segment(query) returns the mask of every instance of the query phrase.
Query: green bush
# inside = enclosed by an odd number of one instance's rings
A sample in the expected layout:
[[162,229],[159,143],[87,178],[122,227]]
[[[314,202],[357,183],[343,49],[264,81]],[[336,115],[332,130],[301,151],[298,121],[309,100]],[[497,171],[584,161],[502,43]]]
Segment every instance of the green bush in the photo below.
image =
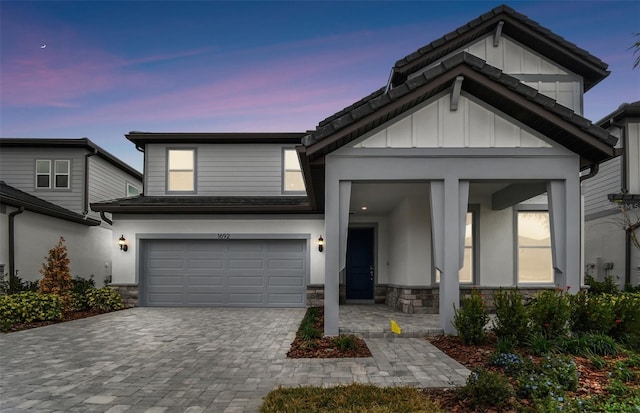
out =
[[613,304],[609,294],[593,294],[582,291],[574,295],[569,296],[569,300],[571,307],[570,328],[573,332],[580,333],[586,333],[607,334],[615,325],[615,316]]
[[614,279],[613,276],[609,275],[604,278],[604,281],[599,281],[589,275],[585,275],[585,284],[590,286],[589,292],[593,294],[615,294],[619,292],[617,284]]
[[42,294],[34,292],[24,292],[10,295],[0,296],[0,328],[5,331],[12,325],[18,323],[29,323],[35,321],[50,321],[62,319],[63,313],[63,303],[59,296],[52,294]]
[[506,406],[515,394],[514,388],[506,377],[497,373],[480,368],[476,368],[471,373],[468,378],[465,386],[459,390],[459,396],[469,400],[472,405],[477,408],[496,407],[500,408]]
[[39,287],[38,281],[33,282],[29,281],[24,281],[16,274],[4,274],[2,283],[0,281],[0,293],[5,294],[14,294],[22,292],[33,291],[33,292],[38,291]]
[[608,296],[612,303],[613,310],[615,317],[614,326],[608,333],[617,340],[625,343],[636,350],[640,350],[640,293],[622,293]]
[[78,311],[82,311],[90,309],[87,296],[87,292],[95,288],[95,281],[92,279],[87,279],[77,276],[72,280],[73,286],[71,294],[73,310]]
[[347,350],[353,350],[357,348],[357,343],[354,336],[350,335],[340,335],[333,339],[334,343],[338,349],[342,351]]
[[566,334],[568,321],[571,315],[571,309],[568,298],[560,288],[553,290],[545,290],[535,295],[529,305],[528,311],[531,322],[531,329],[534,333],[539,332],[550,339],[562,336]]
[[519,394],[524,397],[534,399],[543,399],[549,396],[554,397],[561,396],[567,391],[576,391],[578,383],[578,372],[577,367],[574,361],[571,357],[557,356],[546,356],[533,371],[525,371],[518,377],[519,387]]
[[521,295],[517,289],[504,290],[501,288],[494,296],[494,300],[496,316],[493,322],[493,330],[498,338],[512,338],[517,345],[524,342],[529,333],[529,318]]
[[563,352],[575,355],[584,356],[588,357],[592,355],[604,356],[611,355],[617,355],[619,351],[619,346],[613,338],[604,334],[585,333],[583,334],[578,334],[571,337],[562,339],[558,341],[558,346]]
[[541,332],[537,331],[529,335],[525,341],[525,346],[532,354],[537,355],[543,355],[547,354],[556,350],[557,348],[555,341],[551,339],[547,338],[547,336]]
[[322,332],[317,329],[311,325],[305,325],[300,328],[298,332],[298,336],[303,340],[305,341],[314,340],[322,337]]
[[91,289],[86,292],[86,296],[87,302],[90,308],[97,309],[103,311],[110,311],[122,309],[124,308],[123,300],[119,293],[109,287],[104,287],[97,289]]
[[477,345],[483,343],[487,337],[485,327],[489,319],[488,311],[478,290],[473,289],[470,296],[462,298],[462,305],[460,310],[457,310],[454,303],[454,317],[453,324],[456,329],[458,334],[464,343]]

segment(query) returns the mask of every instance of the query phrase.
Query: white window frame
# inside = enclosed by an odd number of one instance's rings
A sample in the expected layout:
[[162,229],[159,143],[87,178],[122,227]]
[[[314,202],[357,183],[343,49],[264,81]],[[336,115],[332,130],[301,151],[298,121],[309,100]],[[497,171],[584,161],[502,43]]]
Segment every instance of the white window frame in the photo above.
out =
[[520,253],[521,249],[548,249],[551,259],[553,260],[553,248],[551,236],[549,232],[549,246],[521,246],[520,244],[518,227],[519,223],[519,217],[521,213],[546,213],[548,216],[549,224],[551,223],[550,212],[547,205],[520,205],[514,208],[514,222],[513,226],[514,242],[514,278],[515,285],[522,286],[550,286],[555,285],[555,271],[553,268],[553,261],[552,260],[550,270],[551,274],[551,281],[521,281],[520,266]]
[[[128,182],[127,181],[125,191],[126,197],[132,197],[137,196],[141,193],[140,189],[136,186]],[[135,196],[130,194],[130,189],[133,188],[136,192]]]
[[[197,192],[196,181],[196,168],[197,152],[196,148],[190,147],[171,147],[167,148],[166,157],[166,192],[174,194],[194,194]],[[172,190],[170,186],[170,177],[172,172],[190,172],[192,180],[192,189],[186,190]],[[170,157],[173,151],[192,152],[192,168],[188,169],[171,169],[170,164]]]
[[[54,160],[53,187],[56,189],[69,189],[71,184],[70,179],[71,181],[71,164],[70,160]],[[67,176],[67,186],[57,186],[57,176]],[[58,163],[66,163],[67,167],[66,172],[62,173],[58,171]]]
[[[38,158],[35,162],[35,188],[38,189],[51,189],[52,185],[51,172],[51,160],[39,159]],[[41,162],[46,162],[48,166],[48,172],[46,173],[39,173],[38,170],[38,164]],[[47,176],[48,180],[48,185],[46,186],[39,186],[38,183],[38,177],[40,176]]]
[[[304,181],[304,177],[302,173],[302,167],[300,164],[297,152],[295,148],[289,147],[285,147],[282,151],[282,193],[289,195],[306,195],[306,187]],[[287,190],[286,172],[299,172],[301,176],[304,189],[300,190]],[[286,157],[287,151],[295,152],[296,159],[298,159],[298,169],[287,168],[286,161]]]

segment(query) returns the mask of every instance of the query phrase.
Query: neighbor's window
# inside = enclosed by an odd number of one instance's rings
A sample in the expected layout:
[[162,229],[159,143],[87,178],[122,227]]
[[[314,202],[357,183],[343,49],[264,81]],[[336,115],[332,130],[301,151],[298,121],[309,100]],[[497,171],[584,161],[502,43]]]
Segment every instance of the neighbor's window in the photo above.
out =
[[193,192],[195,189],[194,177],[195,178],[195,149],[170,149],[168,152],[168,191],[182,191]]
[[553,283],[554,279],[554,273],[552,263],[552,257],[549,213],[546,211],[518,211],[517,215],[518,267],[518,283]]
[[36,188],[51,188],[51,182],[50,178],[51,172],[51,160],[36,160]]
[[[36,160],[36,188],[45,189],[53,188],[58,189],[68,189],[70,186],[70,160]],[[53,174],[52,171],[52,162],[53,164]]]
[[127,183],[126,186],[126,191],[127,197],[133,197],[139,195],[140,191],[137,187]]
[[70,174],[70,160],[55,160],[54,165],[55,163],[55,173],[54,184],[55,188],[69,188],[70,178],[69,180]]
[[[473,282],[474,269],[473,254],[474,243],[473,240],[473,212],[467,212],[466,217],[464,251],[464,260],[462,269],[459,272],[459,283],[469,283]],[[436,282],[440,282],[440,271],[436,270]]]
[[284,166],[283,192],[305,192],[305,186],[298,157],[295,149],[285,149],[284,152],[284,160],[283,162]]

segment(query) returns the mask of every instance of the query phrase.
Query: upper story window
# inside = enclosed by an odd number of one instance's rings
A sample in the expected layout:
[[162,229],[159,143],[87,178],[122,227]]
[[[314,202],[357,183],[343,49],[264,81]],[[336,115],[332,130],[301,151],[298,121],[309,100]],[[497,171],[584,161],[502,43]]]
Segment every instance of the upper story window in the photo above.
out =
[[283,154],[283,192],[294,193],[304,193],[305,187],[298,155],[296,150],[291,148],[292,149],[284,149]]
[[168,149],[168,159],[167,163],[168,167],[167,180],[167,190],[170,192],[195,192],[195,149]]
[[70,188],[70,160],[36,160],[36,189],[43,189],[66,189]]
[[550,228],[549,211],[517,211],[517,265],[518,283],[533,283],[548,284],[554,282],[554,274],[552,262],[552,258]]
[[139,195],[141,193],[140,192],[139,188],[129,183],[126,183],[126,196],[129,197],[134,197]]

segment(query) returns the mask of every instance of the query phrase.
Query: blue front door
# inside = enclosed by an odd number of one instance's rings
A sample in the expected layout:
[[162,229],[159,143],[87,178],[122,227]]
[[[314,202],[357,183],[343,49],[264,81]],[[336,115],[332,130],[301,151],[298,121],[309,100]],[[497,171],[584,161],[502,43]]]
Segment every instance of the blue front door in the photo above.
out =
[[374,300],[374,228],[350,228],[348,232],[346,267],[346,300]]

